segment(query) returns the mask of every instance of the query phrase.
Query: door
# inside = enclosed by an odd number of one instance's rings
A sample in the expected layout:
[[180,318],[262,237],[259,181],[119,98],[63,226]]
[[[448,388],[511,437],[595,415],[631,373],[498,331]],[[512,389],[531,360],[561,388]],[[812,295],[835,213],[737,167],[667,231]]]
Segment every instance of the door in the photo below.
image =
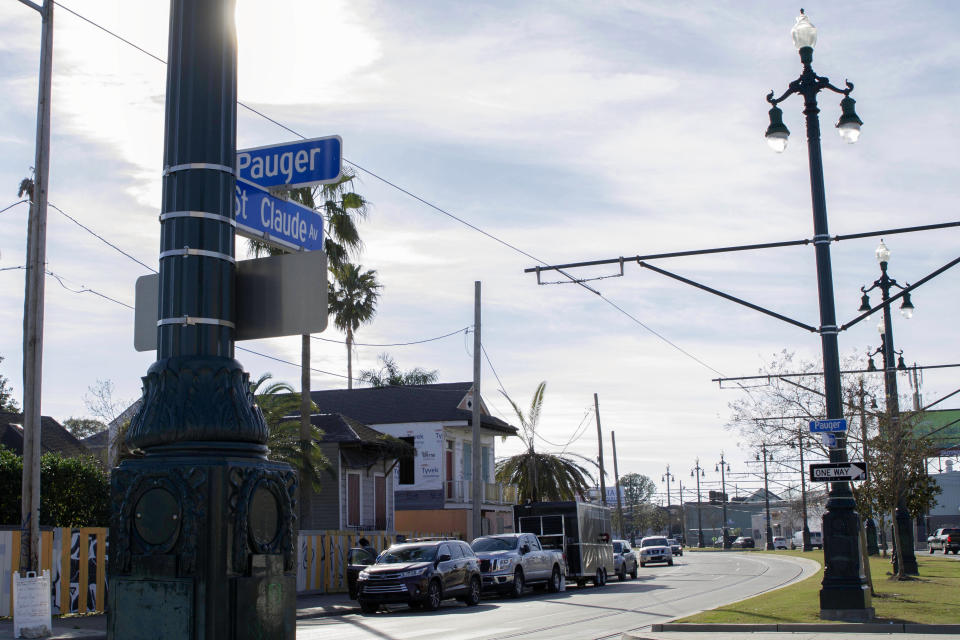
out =
[[381,475],[376,475],[374,481],[375,529],[382,531],[387,530],[386,482],[385,477]]
[[446,441],[445,456],[445,474],[446,496],[447,500],[454,500],[454,444],[452,440]]

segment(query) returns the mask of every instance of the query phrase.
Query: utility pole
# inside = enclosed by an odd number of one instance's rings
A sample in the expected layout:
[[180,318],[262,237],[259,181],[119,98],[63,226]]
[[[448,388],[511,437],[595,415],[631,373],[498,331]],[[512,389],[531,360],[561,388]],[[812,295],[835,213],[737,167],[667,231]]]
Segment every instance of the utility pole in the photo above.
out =
[[38,11],[42,19],[40,63],[33,188],[30,199],[27,246],[27,267],[25,283],[23,332],[23,436],[24,440],[22,486],[20,574],[25,576],[27,571],[39,571],[40,537],[39,521],[40,491],[42,357],[43,345],[46,233],[51,115],[53,32],[53,0],[43,0],[42,7],[32,2],[20,1]]
[[683,485],[681,480],[679,483],[681,508],[680,512],[681,516],[681,538],[684,544],[686,544],[687,535],[686,537],[687,530],[685,522],[685,513],[683,493],[684,490]]
[[607,504],[605,489],[604,468],[604,464],[602,442],[602,436],[601,425],[598,402],[598,394],[594,392],[595,411],[598,436],[599,455],[598,460],[600,483],[601,502],[605,507]]
[[810,532],[808,524],[808,518],[806,494],[806,469],[804,464],[803,447],[803,426],[801,425],[799,430],[798,443],[800,458],[801,496],[803,524],[802,533],[802,551],[810,551],[812,548],[810,542]]
[[482,535],[482,515],[483,481],[481,464],[481,402],[480,398],[481,380],[481,353],[482,349],[481,332],[481,281],[475,281],[475,301],[473,381],[472,424],[472,487],[472,523],[473,537],[478,537]]
[[727,504],[727,496],[725,486],[725,475],[726,465],[723,452],[721,455],[721,459],[718,465],[718,469],[721,473],[722,487],[722,515],[723,519],[722,528],[722,549],[727,549],[731,548],[728,533]]
[[618,462],[615,437],[615,431],[611,431],[611,435],[615,477],[615,487],[617,510],[619,525],[619,532],[621,539],[624,535],[623,532],[624,528],[623,523],[623,515],[622,502],[619,484]]

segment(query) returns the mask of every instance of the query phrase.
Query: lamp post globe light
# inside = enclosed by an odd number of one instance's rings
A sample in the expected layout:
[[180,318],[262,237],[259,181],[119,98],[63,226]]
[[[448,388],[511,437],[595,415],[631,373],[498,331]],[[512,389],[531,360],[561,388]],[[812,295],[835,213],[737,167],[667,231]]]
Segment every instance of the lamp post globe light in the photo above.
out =
[[[778,152],[785,150],[789,134],[778,105],[792,95],[798,94],[803,97],[806,129],[814,232],[813,240],[817,269],[821,345],[823,358],[826,413],[829,420],[843,418],[839,355],[830,252],[830,240],[827,221],[817,96],[824,89],[844,96],[841,102],[841,115],[836,127],[845,141],[852,143],[857,140],[862,122],[855,112],[854,102],[850,95],[854,85],[847,80],[845,90],[831,84],[828,78],[816,74],[812,68],[813,51],[817,41],[817,31],[802,9],[791,33],[802,64],[801,76],[790,83],[786,91],[776,99],[772,90],[768,95],[770,123],[766,132],[766,138],[771,147]],[[858,533],[860,524],[849,482],[832,482],[830,486],[822,528],[824,543],[824,577],[820,594],[821,619],[870,619],[874,617],[870,594],[858,549]],[[830,448],[830,461],[836,463],[848,462],[845,437],[837,437],[837,446]]]
[[702,520],[702,501],[700,489],[700,479],[706,474],[699,463],[699,457],[696,460],[695,467],[690,471],[691,477],[696,477],[697,493],[697,513],[698,525],[697,548],[703,548],[704,544]]
[[[906,370],[901,351],[895,351],[889,301],[891,288],[905,289],[898,282],[888,276],[890,252],[882,240],[875,253],[882,274],[869,288],[861,287],[862,296],[860,310],[867,311],[871,309],[868,293],[879,288],[884,304],[882,321],[877,327],[881,337],[881,346],[869,355],[868,369],[876,370],[872,355],[880,353],[882,357],[887,417],[887,435],[894,443],[901,443],[905,436],[900,419],[897,379],[897,370]],[[892,560],[895,573],[905,575],[919,575],[914,546],[914,536],[906,500],[906,489],[901,483],[896,488],[896,504],[894,522],[895,530],[895,549]],[[912,318],[914,308],[908,292],[902,295],[901,312],[906,319]],[[903,467],[902,451],[899,445],[894,452],[893,464],[896,471]],[[902,555],[902,573],[899,565]],[[895,365],[894,355],[899,356]]]

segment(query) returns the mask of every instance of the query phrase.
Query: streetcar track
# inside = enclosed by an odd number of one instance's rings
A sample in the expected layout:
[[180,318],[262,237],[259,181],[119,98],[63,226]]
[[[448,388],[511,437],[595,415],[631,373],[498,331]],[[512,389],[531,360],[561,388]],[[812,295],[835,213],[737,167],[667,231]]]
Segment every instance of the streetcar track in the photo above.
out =
[[[550,625],[499,636],[489,636],[484,640],[505,640],[527,636],[534,634],[579,624],[626,614],[637,613],[665,618],[670,618],[670,615],[644,611],[644,607],[605,613],[587,618],[583,618],[575,622]],[[671,599],[658,600],[656,605],[665,605],[674,604],[690,598],[700,596],[715,590],[712,588],[692,593],[688,593]],[[788,578],[769,588],[748,597],[754,597],[782,587],[790,583],[803,573],[803,565],[795,564],[796,572]],[[614,638],[618,638],[624,633],[646,630],[652,627],[653,622],[647,624],[609,634],[594,637],[589,640],[608,640]],[[733,587],[762,576],[770,570],[770,565],[764,564],[763,570],[758,573],[749,575],[728,584],[724,588]],[[758,562],[758,559],[744,558],[748,560]]]

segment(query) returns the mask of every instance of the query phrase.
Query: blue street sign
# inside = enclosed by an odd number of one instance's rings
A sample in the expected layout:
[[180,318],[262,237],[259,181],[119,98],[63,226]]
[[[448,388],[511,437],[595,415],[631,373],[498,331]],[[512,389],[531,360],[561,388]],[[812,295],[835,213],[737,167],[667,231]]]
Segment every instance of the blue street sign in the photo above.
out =
[[847,423],[845,419],[827,419],[825,420],[819,420],[809,421],[810,433],[839,432],[847,432]]
[[313,251],[323,249],[323,218],[319,213],[301,204],[276,198],[260,188],[238,179],[236,183],[236,196],[235,201],[237,233],[243,236],[260,240],[272,245],[287,249]]
[[341,170],[342,140],[338,135],[246,149],[237,151],[237,178],[254,184],[262,188],[280,187],[290,189],[335,182],[340,178]]

